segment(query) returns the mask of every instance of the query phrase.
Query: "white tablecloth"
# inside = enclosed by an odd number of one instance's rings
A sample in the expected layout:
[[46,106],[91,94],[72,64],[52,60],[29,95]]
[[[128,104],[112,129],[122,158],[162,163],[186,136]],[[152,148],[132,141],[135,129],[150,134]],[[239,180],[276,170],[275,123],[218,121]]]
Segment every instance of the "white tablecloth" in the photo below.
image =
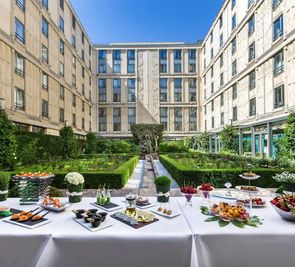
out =
[[[193,198],[193,207],[188,207],[184,205],[184,199],[178,199],[178,202],[189,224],[193,234],[196,245],[196,251],[199,267],[237,267],[275,267],[279,266],[286,267],[294,267],[295,229],[295,224],[284,220],[273,210],[269,203],[269,199],[267,199],[267,208],[253,209],[253,215],[257,215],[264,220],[263,225],[257,228],[247,226],[243,229],[230,225],[220,228],[217,222],[207,222],[203,221],[208,217],[200,213],[200,206],[205,204],[198,198]],[[195,260],[192,266],[198,266]]]
[[[173,219],[166,218],[156,215],[161,220],[139,229],[135,229],[112,218],[108,217],[114,226],[95,232],[91,232],[73,220],[74,215],[70,210],[81,208],[96,208],[90,204],[95,199],[84,198],[83,202],[73,205],[66,211],[58,214],[54,213],[50,213],[47,218],[53,222],[33,230],[23,228],[3,222],[1,222],[0,229],[4,229],[9,235],[6,239],[10,239],[9,246],[16,249],[20,258],[15,259],[20,265],[9,264],[5,265],[0,264],[1,267],[15,267],[19,266],[26,267],[33,267],[39,258],[38,267],[62,267],[67,266],[76,267],[87,266],[85,265],[106,267],[111,266],[130,267],[167,266],[171,267],[190,266],[192,246],[192,236],[183,214]],[[34,259],[31,264],[25,264],[21,265],[21,261],[22,257],[29,259],[30,254]],[[18,209],[17,200],[9,200],[9,203],[2,203]],[[113,198],[112,201],[121,205],[125,206],[121,198]],[[171,203],[171,208],[179,210],[179,207],[175,199]],[[36,238],[41,236],[44,232],[44,246]],[[0,234],[0,243],[6,248],[7,244],[2,242],[4,234]],[[33,237],[30,239],[22,238],[24,233]],[[52,237],[45,246],[48,235]],[[21,240],[25,240],[24,245],[20,244]],[[15,233],[15,238],[10,234]],[[22,250],[26,246],[27,251]],[[41,249],[43,252],[40,258]],[[36,242],[31,243],[31,239]],[[0,250],[0,259],[2,254]]]

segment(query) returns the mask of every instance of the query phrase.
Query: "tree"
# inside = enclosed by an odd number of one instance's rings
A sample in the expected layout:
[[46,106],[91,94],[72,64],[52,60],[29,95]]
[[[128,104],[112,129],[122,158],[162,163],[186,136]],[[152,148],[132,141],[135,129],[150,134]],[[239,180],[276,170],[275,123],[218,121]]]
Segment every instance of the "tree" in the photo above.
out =
[[220,134],[220,138],[222,146],[222,151],[224,152],[228,152],[237,154],[238,152],[238,132],[237,130],[234,126],[230,125],[229,125],[224,127]]
[[15,164],[16,160],[16,145],[15,128],[13,124],[9,119],[6,113],[5,112],[0,110],[0,169],[8,170],[12,170]]
[[198,147],[198,149],[205,152],[209,152],[209,134],[206,132],[204,132],[200,134],[197,139]]
[[283,145],[285,148],[284,150],[288,152],[290,158],[294,159],[295,157],[295,112],[293,112],[289,114],[287,121],[287,126],[284,131],[285,135]]
[[67,158],[74,158],[78,156],[79,152],[79,148],[77,140],[74,135],[73,129],[69,126],[67,126],[60,130],[61,144],[61,151],[62,157]]
[[157,152],[158,145],[162,138],[164,128],[162,124],[136,124],[131,126],[131,130],[133,137],[135,143],[140,145],[145,146],[149,154],[150,153]]
[[93,133],[88,133],[86,136],[86,144],[85,153],[88,154],[95,154],[97,150],[98,139],[97,138],[95,134]]

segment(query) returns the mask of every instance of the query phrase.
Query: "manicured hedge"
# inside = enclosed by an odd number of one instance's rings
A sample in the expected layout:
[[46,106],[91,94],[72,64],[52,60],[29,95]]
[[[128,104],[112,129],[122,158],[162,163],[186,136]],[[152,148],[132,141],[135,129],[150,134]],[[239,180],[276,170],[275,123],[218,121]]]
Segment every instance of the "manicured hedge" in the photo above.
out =
[[[188,166],[180,165],[176,160],[172,159],[167,155],[162,155],[159,157],[161,162],[169,172],[179,185],[191,183],[195,185],[199,185],[205,182],[210,182],[216,187],[224,187],[224,182],[231,182],[233,186],[240,185],[246,183],[238,176],[244,172],[248,170],[240,168],[232,169],[193,169]],[[263,168],[256,168],[251,171],[261,176],[261,178],[252,182],[252,184],[258,186],[263,187],[273,188],[281,186],[272,178],[275,174],[285,171],[295,172],[295,169],[285,169]]]
[[[85,184],[84,189],[94,189],[98,188],[103,185],[105,185],[113,189],[121,189],[125,185],[132,174],[135,167],[138,161],[138,156],[134,156],[129,160],[121,165],[114,171],[110,172],[106,171],[88,172],[81,172],[85,179]],[[55,173],[55,178],[53,182],[53,186],[60,189],[66,188],[66,183],[64,182],[64,178],[67,173],[59,172],[61,173]]]

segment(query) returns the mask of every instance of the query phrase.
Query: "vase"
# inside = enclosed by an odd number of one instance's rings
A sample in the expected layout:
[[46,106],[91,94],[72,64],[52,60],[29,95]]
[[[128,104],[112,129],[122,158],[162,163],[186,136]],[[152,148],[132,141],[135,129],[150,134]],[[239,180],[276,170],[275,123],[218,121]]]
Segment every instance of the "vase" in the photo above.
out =
[[67,187],[68,188],[69,200],[70,203],[77,203],[81,202],[82,199],[83,189],[84,184],[72,185],[74,184],[68,184]]
[[292,195],[295,193],[295,183],[283,183],[283,191],[285,194]]
[[166,185],[156,185],[157,195],[158,193],[157,200],[159,202],[164,203],[169,202],[169,196],[170,188],[170,184]]
[[0,202],[7,200],[8,196],[8,192],[9,184],[6,185],[1,187],[0,188]]

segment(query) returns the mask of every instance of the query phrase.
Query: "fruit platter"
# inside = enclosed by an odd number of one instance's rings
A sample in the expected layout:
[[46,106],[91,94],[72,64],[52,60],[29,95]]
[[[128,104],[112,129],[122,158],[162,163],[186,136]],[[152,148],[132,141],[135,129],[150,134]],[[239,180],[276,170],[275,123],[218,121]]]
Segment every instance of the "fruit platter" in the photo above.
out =
[[[256,198],[252,198],[251,201],[252,199],[252,207],[265,207],[266,205],[266,201],[261,198],[257,197]],[[240,204],[248,206],[250,205],[250,199],[242,199],[238,199],[236,202],[238,203],[236,204]]]
[[72,204],[68,203],[64,203],[60,201],[61,200],[57,198],[53,198],[48,196],[49,197],[45,197],[39,204],[42,208],[56,212],[60,212],[65,210]]
[[251,217],[249,213],[246,210],[243,205],[235,205],[229,204],[225,202],[221,202],[217,204],[215,204],[210,208],[202,206],[201,209],[201,213],[205,215],[210,217],[205,220],[207,222],[214,222],[214,221],[218,222],[219,226],[222,227],[229,225],[231,223],[236,226],[242,228],[243,228],[247,225],[249,226],[256,227],[262,224],[262,221],[256,216]]
[[29,211],[21,211],[18,213],[13,214],[10,218],[4,219],[4,221],[10,223],[14,224],[31,229],[33,229],[42,225],[46,224],[50,222],[45,216],[50,213],[50,211],[46,211],[43,209],[39,209],[39,207]]
[[182,193],[186,200],[186,205],[192,206],[192,199],[197,193],[197,189],[196,189],[192,186],[184,186],[180,187],[180,192]]
[[107,220],[107,213],[105,212],[98,212],[98,209],[78,209],[71,211],[75,214],[74,221],[75,221],[90,231],[94,232],[95,231],[101,230],[111,226],[113,225]]
[[290,221],[295,221],[295,196],[285,195],[280,195],[282,196],[277,196],[272,200],[270,202],[275,211],[284,219]]
[[137,209],[133,210],[129,210],[127,209],[122,212],[116,212],[115,214],[111,215],[111,217],[128,225],[134,228],[134,229],[138,229],[145,226],[155,222],[159,220],[152,213],[145,211]]

